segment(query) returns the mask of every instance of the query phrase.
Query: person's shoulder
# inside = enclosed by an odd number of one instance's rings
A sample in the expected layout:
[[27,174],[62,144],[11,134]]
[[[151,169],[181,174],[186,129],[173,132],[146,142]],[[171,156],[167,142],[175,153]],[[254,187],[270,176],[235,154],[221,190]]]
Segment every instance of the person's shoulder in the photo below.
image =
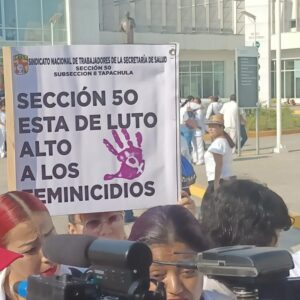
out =
[[208,149],[209,152],[223,154],[226,152],[227,140],[224,138],[218,137],[220,138],[216,138],[211,144]]
[[227,295],[220,293],[216,291],[208,291],[204,290],[202,294],[202,298],[199,300],[228,300],[232,300],[233,298]]

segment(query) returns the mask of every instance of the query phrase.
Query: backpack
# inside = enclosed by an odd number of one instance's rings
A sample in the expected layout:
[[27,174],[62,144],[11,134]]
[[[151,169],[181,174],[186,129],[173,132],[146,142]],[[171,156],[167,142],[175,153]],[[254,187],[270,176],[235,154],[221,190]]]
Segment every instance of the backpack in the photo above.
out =
[[196,120],[195,113],[192,111],[187,111],[188,118],[185,123],[188,128],[191,129],[197,129],[198,127],[197,121]]
[[195,183],[196,179],[196,175],[194,169],[192,165],[185,156],[181,155],[181,174],[182,180],[181,178],[182,184],[182,188],[186,188]]

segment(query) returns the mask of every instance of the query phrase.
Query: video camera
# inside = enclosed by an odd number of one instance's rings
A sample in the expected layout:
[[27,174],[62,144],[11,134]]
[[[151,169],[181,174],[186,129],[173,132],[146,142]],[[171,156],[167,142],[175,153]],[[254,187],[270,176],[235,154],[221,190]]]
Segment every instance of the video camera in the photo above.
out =
[[[152,252],[145,244],[138,242],[96,239],[88,236],[64,235],[58,235],[46,239],[43,249],[45,256],[55,263],[78,267],[87,268],[82,277],[78,278],[71,275],[66,275],[50,277],[32,276],[28,277],[27,294],[27,300],[95,300],[99,299],[110,300],[166,300],[165,290],[162,283],[154,282],[156,286],[156,291],[149,291],[150,283],[149,267],[152,263]],[[287,278],[289,272],[294,266],[290,253],[286,250],[268,247],[241,246],[223,247],[198,253],[193,261],[180,261],[176,263],[164,262],[157,263],[195,269],[225,284],[235,295],[234,299],[289,300],[300,299],[300,281],[296,278]]]
[[149,268],[152,263],[152,253],[148,246],[143,243],[138,242],[96,239],[95,237],[80,235],[59,235],[46,238],[43,244],[43,254],[53,262],[63,265],[68,265],[74,267],[87,268],[80,277],[69,274],[65,274],[61,276],[46,277],[42,276],[29,276],[27,283],[27,290],[25,295],[27,300],[96,300],[100,299],[109,300],[165,300],[165,291],[162,283],[156,283],[156,291],[149,291],[150,283],[150,279]]
[[278,248],[268,247],[242,246],[233,246],[231,247],[222,247],[209,250],[198,254],[195,263],[198,270],[209,277],[217,280],[222,283],[231,290],[236,297],[235,299],[245,299],[250,300],[254,299],[269,300],[293,300],[300,299],[300,278],[289,278],[289,270],[295,268],[291,254],[286,250]]

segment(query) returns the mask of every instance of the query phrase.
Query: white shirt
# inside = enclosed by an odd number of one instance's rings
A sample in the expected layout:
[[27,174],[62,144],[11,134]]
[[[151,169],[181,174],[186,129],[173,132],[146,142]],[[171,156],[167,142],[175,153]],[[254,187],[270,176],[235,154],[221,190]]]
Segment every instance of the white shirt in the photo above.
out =
[[221,172],[221,178],[224,179],[229,178],[234,175],[233,174],[231,169],[232,161],[232,150],[228,143],[228,142],[225,138],[221,137],[219,137],[214,140],[209,147],[206,152],[204,156],[205,164],[207,179],[209,181],[213,181],[215,178],[215,161],[213,155],[213,153],[220,154],[223,156],[223,162]]
[[[203,286],[203,290],[206,292],[210,291],[212,293],[220,293],[224,298],[225,299],[235,299],[234,293],[225,285],[221,282],[211,278],[209,278],[206,276],[204,276]],[[206,300],[205,296],[204,299]]]
[[180,107],[180,124],[185,124],[186,119],[185,121],[184,119],[186,114],[187,109],[187,105],[186,105],[182,107]]
[[215,114],[219,114],[222,107],[222,103],[217,102],[214,102],[210,103],[207,109],[206,115],[206,119],[209,119],[211,115]]
[[238,120],[238,107],[236,102],[231,100],[231,101],[224,103],[222,108],[220,111],[220,113],[224,115],[224,124],[225,128],[237,128]]

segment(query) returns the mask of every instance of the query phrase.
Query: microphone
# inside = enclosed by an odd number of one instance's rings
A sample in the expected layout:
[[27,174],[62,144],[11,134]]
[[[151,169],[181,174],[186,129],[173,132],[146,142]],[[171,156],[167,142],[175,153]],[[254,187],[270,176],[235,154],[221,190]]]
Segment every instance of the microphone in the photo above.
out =
[[16,282],[13,286],[13,291],[19,295],[20,296],[26,299],[27,295],[27,291],[28,283],[27,281],[18,281],[20,282]]
[[92,266],[105,266],[128,269],[144,270],[149,268],[152,262],[152,253],[149,247],[145,243],[122,240],[114,240],[98,239],[92,236],[80,235],[73,235],[63,234],[61,235],[55,235],[47,237],[43,242],[42,248],[44,254],[49,260],[59,264],[63,264],[77,267],[88,268]]

